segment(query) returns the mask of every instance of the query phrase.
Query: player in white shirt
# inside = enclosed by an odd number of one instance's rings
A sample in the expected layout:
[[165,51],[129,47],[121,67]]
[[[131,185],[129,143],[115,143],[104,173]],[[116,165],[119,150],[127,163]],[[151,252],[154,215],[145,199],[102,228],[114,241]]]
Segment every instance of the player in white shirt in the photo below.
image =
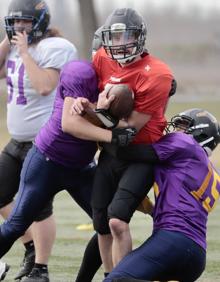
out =
[[[5,26],[7,35],[0,44],[0,78],[6,78],[8,90],[7,119],[7,126],[11,138],[9,142],[2,151],[0,157],[0,213],[5,219],[9,215],[13,205],[13,199],[19,188],[20,174],[23,161],[35,137],[39,130],[45,123],[48,119],[52,111],[54,98],[61,68],[69,61],[78,58],[77,51],[73,44],[61,37],[57,29],[49,28],[50,18],[49,8],[43,0],[12,0],[9,5],[8,15],[5,19]],[[24,276],[29,275],[21,281],[31,282],[37,281],[42,282],[49,281],[47,265],[56,233],[55,224],[52,213],[52,201],[49,206],[41,212],[29,231],[21,238],[26,250],[21,270],[15,279],[20,279]]]

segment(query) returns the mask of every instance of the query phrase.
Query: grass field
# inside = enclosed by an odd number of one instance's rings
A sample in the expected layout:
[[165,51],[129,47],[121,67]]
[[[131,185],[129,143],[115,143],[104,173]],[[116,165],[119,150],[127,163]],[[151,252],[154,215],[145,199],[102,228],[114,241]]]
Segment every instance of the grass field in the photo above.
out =
[[[57,224],[57,238],[53,250],[49,265],[51,282],[71,282],[75,281],[76,274],[79,267],[85,245],[94,232],[90,231],[80,231],[76,230],[76,226],[81,223],[85,223],[89,222],[89,218],[79,209],[66,192],[63,192],[56,196],[55,205],[55,213]],[[207,264],[206,270],[202,276],[198,281],[203,282],[209,282],[220,281],[220,251],[220,229],[219,225],[220,205],[210,215],[208,227],[208,241]],[[139,245],[150,234],[152,225],[151,219],[137,212],[132,219],[131,226],[134,242],[134,247]],[[3,259],[12,266],[5,281],[9,282],[13,281],[13,277],[18,269],[18,265],[23,254],[23,248],[20,242],[16,242],[12,249],[10,251]],[[98,282],[102,281],[102,271],[100,270],[92,281]]]
[[[92,235],[94,231],[79,231],[75,229],[78,224],[89,222],[89,218],[79,209],[65,191],[56,196],[54,205],[57,224],[57,237],[49,264],[51,282],[64,282],[75,281],[76,274],[79,267],[85,246],[87,242]],[[207,264],[206,270],[202,276],[198,281],[203,282],[207,282],[220,281],[220,228],[219,224],[220,212],[220,206],[219,204],[210,216],[208,227],[208,241]],[[134,247],[139,245],[151,232],[152,224],[151,219],[137,212],[132,220],[131,225],[134,243]],[[4,260],[12,266],[4,282],[13,281],[13,277],[18,270],[18,266],[23,255],[23,248],[20,242],[16,242],[14,246],[4,258]],[[188,108],[197,107],[203,107],[215,114],[220,122],[220,113],[216,106],[216,102],[211,102],[203,103],[197,102],[196,104],[192,103],[170,103],[167,114],[168,116]],[[1,106],[0,119],[0,147],[1,149],[8,139],[5,126],[5,115],[4,106]],[[220,169],[220,149],[218,149],[213,157],[214,162]],[[100,270],[95,277],[93,281],[102,281],[102,270]],[[0,106],[4,103],[3,98],[0,97]]]

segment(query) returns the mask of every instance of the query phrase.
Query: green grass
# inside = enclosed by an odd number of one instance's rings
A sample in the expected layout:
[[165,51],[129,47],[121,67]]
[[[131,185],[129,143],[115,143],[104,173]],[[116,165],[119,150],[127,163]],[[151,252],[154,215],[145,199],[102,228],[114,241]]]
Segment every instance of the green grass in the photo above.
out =
[[[49,263],[50,276],[52,282],[64,282],[75,281],[76,274],[79,268],[84,249],[89,239],[93,235],[93,231],[80,231],[76,230],[76,226],[81,223],[85,223],[89,222],[89,219],[72,200],[66,192],[62,192],[55,198],[55,213],[57,224],[57,237]],[[207,282],[220,281],[220,270],[219,266],[220,258],[220,229],[219,224],[220,204],[212,213],[210,216],[208,226],[208,241],[207,264],[206,270],[202,276],[198,281],[203,282]],[[131,228],[133,236],[134,247],[140,245],[150,233],[152,228],[152,222],[150,218],[136,211],[131,223]],[[5,280],[6,282],[12,281],[15,274],[18,270],[19,263],[23,254],[23,249],[22,244],[18,241],[4,258],[4,260],[12,266]],[[102,270],[100,270],[93,281],[97,282],[102,281]]]
[[[79,231],[75,229],[78,224],[89,222],[89,219],[71,199],[66,192],[59,193],[55,200],[55,209],[54,209],[57,225],[57,237],[49,263],[50,276],[52,282],[64,282],[75,281],[76,274],[79,268],[84,249],[89,239],[93,235],[93,231]],[[207,265],[205,272],[198,281],[203,282],[207,282],[220,281],[220,228],[219,224],[220,210],[220,206],[219,204],[210,216],[208,226],[208,238]],[[135,247],[142,243],[146,237],[150,234],[152,227],[151,219],[137,212],[131,222],[131,228],[133,236],[134,246]],[[18,241],[4,258],[4,260],[12,266],[5,280],[5,282],[13,281],[13,278],[19,268],[19,264],[23,255],[23,249],[22,244]],[[201,103],[203,102],[191,103],[175,103],[171,102],[168,109],[167,114],[168,117],[185,109],[195,107],[202,107],[212,112],[218,119],[220,122],[220,113],[217,107],[216,103],[211,102]],[[2,105],[0,115],[0,131],[1,135],[0,142],[0,149],[5,144],[9,137],[6,131],[5,122],[5,111]],[[220,151],[218,147],[213,158],[214,163],[220,168]],[[93,281],[102,281],[103,275],[101,270],[100,270]],[[0,96],[0,105],[4,99]]]
[[220,113],[218,105],[220,104],[220,100],[218,101],[212,101],[212,99],[211,98],[209,102],[205,101],[205,102],[200,101],[194,102],[187,102],[187,98],[186,97],[186,102],[175,102],[174,99],[171,98],[168,107],[167,112],[167,116],[168,118],[175,114],[176,114],[184,110],[192,108],[202,108],[211,112],[218,120],[220,123]]

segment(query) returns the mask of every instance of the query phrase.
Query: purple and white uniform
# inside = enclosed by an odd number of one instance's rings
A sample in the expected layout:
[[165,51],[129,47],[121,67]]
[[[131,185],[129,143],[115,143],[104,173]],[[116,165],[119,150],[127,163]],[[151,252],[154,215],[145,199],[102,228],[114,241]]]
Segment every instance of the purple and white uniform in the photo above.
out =
[[[56,88],[45,96],[40,95],[32,85],[31,81],[18,51],[17,46],[11,45],[6,59],[4,68],[7,75],[6,79],[8,95],[7,112],[7,127],[11,138],[2,151],[0,155],[0,208],[5,207],[8,203],[12,202],[18,190],[22,165],[27,153],[31,147],[33,141],[41,127],[46,123],[50,116],[52,111],[55,97]],[[28,52],[38,66],[43,69],[53,69],[59,72],[65,64],[71,60],[78,58],[77,50],[74,45],[65,39],[58,37],[49,37],[41,40],[35,44],[28,45]],[[49,209],[45,209],[39,217],[39,221],[52,214],[52,202]]]
[[[10,136],[14,139],[20,142],[24,142],[33,141],[40,128],[43,126],[50,116],[51,112],[52,112],[56,89],[49,95],[45,96],[41,96],[32,86],[16,47],[12,47],[6,61],[8,93],[7,116],[7,125]],[[59,70],[68,62],[78,58],[77,50],[74,45],[65,39],[57,37],[52,37],[41,40],[38,44],[29,46],[28,51],[39,67],[47,69],[47,68],[51,68]]]

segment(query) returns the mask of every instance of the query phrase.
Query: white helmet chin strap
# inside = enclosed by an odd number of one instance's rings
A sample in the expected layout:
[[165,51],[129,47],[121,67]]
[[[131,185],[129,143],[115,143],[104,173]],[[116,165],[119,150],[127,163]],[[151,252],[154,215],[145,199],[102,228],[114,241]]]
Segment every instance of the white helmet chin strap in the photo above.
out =
[[213,140],[214,138],[215,137],[211,137],[207,139],[202,142],[199,143],[202,148],[203,146],[203,148],[206,152],[209,158],[212,154],[212,150],[207,146],[204,146]]
[[213,136],[207,139],[202,142],[198,143],[203,147],[204,147],[204,145],[210,142],[215,138]]

